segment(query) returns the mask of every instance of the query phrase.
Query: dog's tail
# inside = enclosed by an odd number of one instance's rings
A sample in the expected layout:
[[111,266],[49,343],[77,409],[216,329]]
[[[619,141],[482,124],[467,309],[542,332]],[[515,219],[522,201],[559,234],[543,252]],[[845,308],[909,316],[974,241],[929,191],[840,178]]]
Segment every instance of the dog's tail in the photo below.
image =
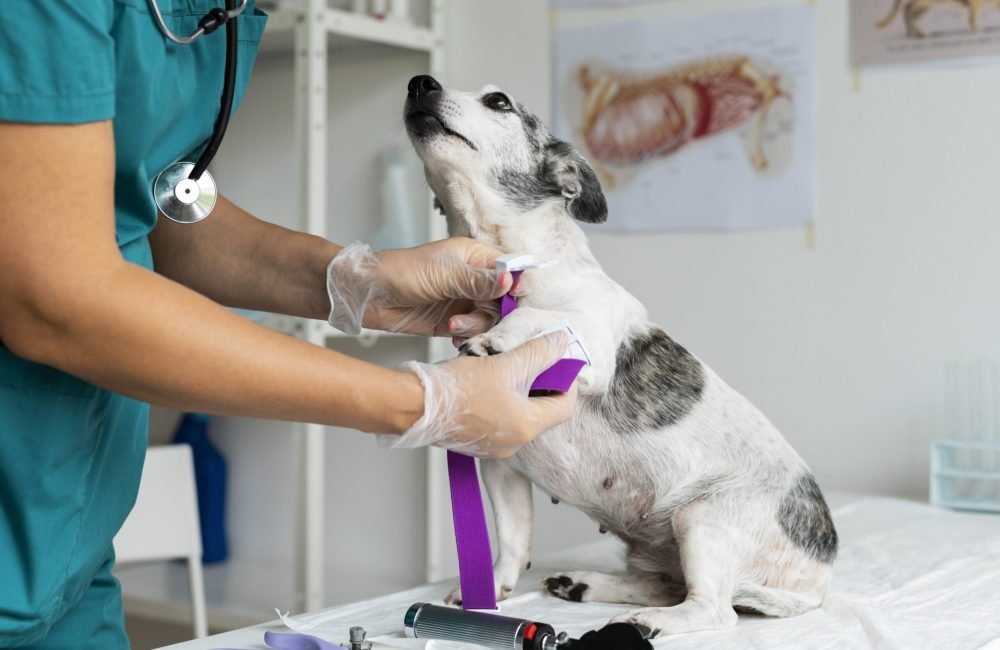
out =
[[823,603],[824,593],[818,591],[801,593],[746,583],[736,586],[733,597],[733,606],[743,610],[774,617],[788,617],[800,615],[817,608]]
[[894,0],[893,6],[889,14],[880,21],[876,23],[877,29],[883,29],[889,25],[895,18],[899,11],[902,4],[902,0]]

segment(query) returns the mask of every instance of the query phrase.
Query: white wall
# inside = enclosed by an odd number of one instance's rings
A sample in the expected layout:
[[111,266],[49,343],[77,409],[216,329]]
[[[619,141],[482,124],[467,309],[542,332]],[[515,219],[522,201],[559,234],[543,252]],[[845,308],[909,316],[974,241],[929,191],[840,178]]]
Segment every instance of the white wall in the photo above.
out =
[[[929,440],[941,433],[942,362],[950,360],[1000,357],[1000,304],[995,287],[1000,274],[1000,227],[994,195],[1000,135],[995,116],[1000,100],[1000,66],[865,71],[860,92],[854,91],[848,62],[847,0],[817,0],[819,198],[815,249],[808,248],[803,230],[730,234],[594,235],[593,248],[609,273],[647,304],[652,317],[761,407],[809,462],[823,486],[911,496],[925,496]],[[532,0],[500,3],[460,3],[453,10],[452,49],[461,63],[447,82],[471,88],[495,80],[544,116],[550,115],[547,12]],[[780,5],[783,0],[678,0],[631,9],[584,11],[578,21],[729,10]]]

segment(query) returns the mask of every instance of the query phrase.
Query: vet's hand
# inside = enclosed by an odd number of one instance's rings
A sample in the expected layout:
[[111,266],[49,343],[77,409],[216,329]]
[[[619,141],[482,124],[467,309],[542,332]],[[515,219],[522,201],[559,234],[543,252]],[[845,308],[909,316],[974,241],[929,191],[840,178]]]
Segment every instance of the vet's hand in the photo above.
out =
[[509,352],[487,357],[462,357],[440,364],[409,363],[405,368],[417,374],[425,388],[424,415],[391,446],[407,448],[433,445],[480,457],[506,458],[540,434],[572,416],[576,398],[576,386],[567,394],[548,397],[528,397],[529,386],[539,374],[551,366],[565,354],[570,339],[563,331],[534,339]]
[[466,337],[486,331],[497,321],[499,314],[494,301],[511,289],[511,274],[495,271],[495,261],[502,251],[467,238],[451,238],[412,248],[373,252],[368,245],[354,243],[341,250],[328,267],[327,284],[332,306],[330,324],[348,333],[358,333],[362,327],[427,335]]

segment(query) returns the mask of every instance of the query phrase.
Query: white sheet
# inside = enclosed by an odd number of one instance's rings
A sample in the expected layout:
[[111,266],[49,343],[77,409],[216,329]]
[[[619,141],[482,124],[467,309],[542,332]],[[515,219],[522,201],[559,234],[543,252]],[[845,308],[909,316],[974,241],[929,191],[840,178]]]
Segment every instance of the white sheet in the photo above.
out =
[[[958,649],[987,648],[1000,649],[1000,516],[956,513],[913,502],[869,497],[832,510],[842,542],[830,594],[822,608],[799,617],[784,620],[742,615],[736,627],[724,631],[695,633],[654,640],[654,646],[673,649],[800,648]],[[574,636],[604,624],[612,616],[633,606],[570,603],[542,594],[538,586],[539,577],[560,569],[622,570],[620,548],[610,539],[543,559],[519,581],[515,597],[502,603],[503,613],[543,621]],[[364,625],[371,635],[401,636],[403,614],[412,603],[440,601],[455,586],[453,580],[285,620],[293,627],[335,641],[345,641],[350,625]],[[177,650],[226,647],[263,648],[263,629],[281,629],[280,624],[267,624],[177,646]],[[387,640],[375,648],[455,649],[473,647],[444,643],[426,645],[417,640]]]

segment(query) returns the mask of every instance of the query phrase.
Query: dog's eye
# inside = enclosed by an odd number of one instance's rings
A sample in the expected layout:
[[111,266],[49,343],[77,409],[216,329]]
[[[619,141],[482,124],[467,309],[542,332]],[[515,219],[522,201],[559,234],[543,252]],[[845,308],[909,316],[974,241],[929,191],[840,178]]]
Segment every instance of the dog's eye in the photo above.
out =
[[484,105],[493,110],[500,111],[512,111],[512,104],[507,96],[499,92],[495,92],[485,96],[483,100]]

